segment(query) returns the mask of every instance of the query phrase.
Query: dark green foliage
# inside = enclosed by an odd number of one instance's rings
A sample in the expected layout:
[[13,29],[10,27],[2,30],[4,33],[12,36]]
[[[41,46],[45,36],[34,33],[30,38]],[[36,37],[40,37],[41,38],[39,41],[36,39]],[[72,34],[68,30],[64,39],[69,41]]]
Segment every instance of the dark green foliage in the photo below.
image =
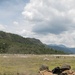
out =
[[7,52],[8,44],[6,43],[0,43],[0,53],[6,53]]
[[0,53],[8,53],[15,54],[13,53],[19,54],[17,53],[22,54],[64,54],[64,52],[62,51],[58,51],[51,48],[51,49],[47,47],[43,44],[42,43],[40,40],[33,38],[25,38],[21,36],[14,34],[8,33],[1,31],[0,32]]

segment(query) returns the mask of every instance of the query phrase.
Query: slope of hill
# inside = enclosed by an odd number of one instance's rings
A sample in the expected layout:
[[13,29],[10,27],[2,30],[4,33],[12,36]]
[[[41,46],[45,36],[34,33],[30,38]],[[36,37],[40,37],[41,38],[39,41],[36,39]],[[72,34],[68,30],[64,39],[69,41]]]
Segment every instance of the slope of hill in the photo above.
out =
[[25,38],[19,35],[15,34],[8,33],[1,31],[0,32],[0,53],[11,53],[12,54],[13,53],[18,54],[16,53],[23,54],[64,54],[64,52],[62,51],[58,51],[54,49],[51,48],[51,49],[45,46],[40,40],[33,38]]
[[60,51],[64,51],[66,53],[71,53],[71,54],[75,53],[74,50],[74,48],[69,48],[63,45],[48,45],[49,48],[52,48]]
[[75,54],[75,48],[69,48],[70,51],[74,54]]

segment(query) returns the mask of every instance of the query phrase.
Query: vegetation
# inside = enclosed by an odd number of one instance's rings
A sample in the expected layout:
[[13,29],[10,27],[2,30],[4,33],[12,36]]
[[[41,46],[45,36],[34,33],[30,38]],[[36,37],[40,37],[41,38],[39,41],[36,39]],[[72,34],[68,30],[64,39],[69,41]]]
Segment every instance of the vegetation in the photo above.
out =
[[[39,71],[39,67],[43,64],[44,64],[48,65],[50,70],[51,70],[58,66],[61,67],[61,65],[66,63],[70,65],[71,65],[72,69],[75,70],[75,57],[73,56],[60,56],[46,55],[30,55],[16,54],[12,55],[14,54],[9,55],[11,54],[4,54],[6,55],[2,54],[0,56],[0,75],[37,75],[38,71]],[[44,59],[48,59],[49,60],[44,60]]]
[[40,40],[33,38],[25,38],[19,35],[8,33],[1,31],[0,32],[0,53],[4,53],[15,54],[19,54],[17,53],[22,54],[64,54],[64,52],[62,51],[55,50],[51,48],[46,47]]

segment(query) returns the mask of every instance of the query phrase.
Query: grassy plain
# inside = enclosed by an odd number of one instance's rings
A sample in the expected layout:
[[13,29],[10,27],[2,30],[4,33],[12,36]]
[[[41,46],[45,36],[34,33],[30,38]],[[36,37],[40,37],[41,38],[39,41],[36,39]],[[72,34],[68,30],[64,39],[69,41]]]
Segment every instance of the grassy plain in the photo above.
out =
[[0,75],[37,75],[38,71],[39,71],[39,67],[43,64],[45,64],[49,66],[50,70],[51,70],[55,67],[59,66],[59,67],[63,64],[67,63],[71,65],[72,69],[74,69],[75,71],[75,56],[60,56],[46,55],[28,55],[14,54],[1,54],[0,57]]

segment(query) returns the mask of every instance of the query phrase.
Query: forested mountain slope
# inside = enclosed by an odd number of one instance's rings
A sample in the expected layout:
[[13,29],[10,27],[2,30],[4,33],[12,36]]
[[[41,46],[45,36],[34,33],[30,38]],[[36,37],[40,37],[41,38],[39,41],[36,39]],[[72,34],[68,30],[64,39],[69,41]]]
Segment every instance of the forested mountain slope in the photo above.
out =
[[64,54],[64,52],[63,51],[59,51],[51,48],[46,47],[40,40],[33,38],[25,38],[21,36],[16,34],[8,33],[1,31],[0,32],[0,53],[4,53],[13,54]]

